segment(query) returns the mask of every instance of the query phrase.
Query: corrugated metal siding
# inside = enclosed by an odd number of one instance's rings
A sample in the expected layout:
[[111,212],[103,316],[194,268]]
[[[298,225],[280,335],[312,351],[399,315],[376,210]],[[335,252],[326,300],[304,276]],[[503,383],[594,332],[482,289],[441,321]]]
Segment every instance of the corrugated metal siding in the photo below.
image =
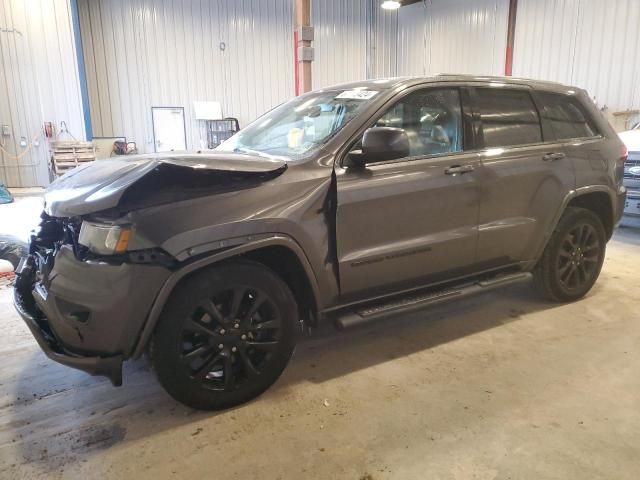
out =
[[397,62],[396,75],[425,75],[429,70],[431,49],[426,43],[429,26],[427,11],[424,4],[420,3],[400,8],[398,12],[396,45],[397,49]]
[[[153,151],[153,137],[151,115],[151,106],[184,106],[188,149],[200,148],[201,140],[207,140],[201,122],[194,119],[193,100],[221,101],[224,115],[237,117],[243,126],[262,113],[292,96],[294,91],[292,19],[292,2],[288,0],[132,0],[79,0],[81,28],[85,57],[93,130],[95,136],[126,136],[137,143],[140,151]],[[225,49],[220,48],[223,41]]]
[[[59,128],[60,122],[65,121],[70,132],[79,139],[84,138],[84,126],[71,14],[69,0],[0,0],[0,104],[0,125],[9,125],[12,133],[9,137],[0,136],[3,147],[11,156],[0,151],[0,181],[14,187],[43,186],[48,184],[48,144],[41,135],[44,121],[51,121]],[[35,137],[39,143],[18,159],[10,158],[26,151],[19,145],[23,136],[29,145]]]
[[443,72],[453,72],[487,74],[503,74],[505,52],[508,9],[508,0],[429,0],[392,11],[380,9],[380,0],[352,0],[348,2],[337,0],[312,1],[312,22],[315,28],[315,60],[313,66],[313,78],[314,88],[364,78],[403,75],[421,75]]
[[503,74],[504,70],[508,9],[508,0],[428,0],[423,3],[417,3],[400,9],[399,14],[398,39],[398,75],[419,75],[443,73]]
[[331,85],[366,78],[367,40],[368,33],[367,18],[371,0],[314,0],[312,4],[312,14],[311,21],[315,30],[313,44],[316,58],[312,64],[313,89]]
[[514,51],[514,75],[562,82],[586,88],[601,106],[607,105],[611,111],[640,108],[640,2],[634,0],[519,0],[517,24]]
[[373,20],[373,40],[370,44],[372,49],[370,53],[372,60],[372,70],[369,76],[375,78],[390,77],[397,76],[397,63],[398,57],[397,53],[398,25],[399,21],[398,16],[398,11],[390,11],[379,8],[379,0],[372,0]]

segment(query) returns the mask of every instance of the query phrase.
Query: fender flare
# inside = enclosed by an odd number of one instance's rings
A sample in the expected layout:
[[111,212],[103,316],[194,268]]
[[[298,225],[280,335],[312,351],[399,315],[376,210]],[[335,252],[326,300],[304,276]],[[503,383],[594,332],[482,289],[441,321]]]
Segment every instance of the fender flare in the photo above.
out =
[[196,271],[235,256],[269,246],[283,246],[294,252],[304,269],[316,299],[320,298],[320,291],[315,273],[304,251],[294,239],[285,234],[274,234],[221,251],[196,260],[180,268],[172,273],[165,282],[158,293],[150,309],[132,354],[129,358],[136,359],[142,355],[151,337],[166,302],[177,284],[186,276]]
[[545,234],[545,237],[541,247],[536,255],[536,261],[541,256],[567,207],[572,200],[578,197],[597,192],[603,192],[608,194],[611,204],[612,211],[615,213],[616,192],[606,185],[593,185],[589,186],[581,187],[569,191],[563,200],[562,204],[555,215],[550,227]]

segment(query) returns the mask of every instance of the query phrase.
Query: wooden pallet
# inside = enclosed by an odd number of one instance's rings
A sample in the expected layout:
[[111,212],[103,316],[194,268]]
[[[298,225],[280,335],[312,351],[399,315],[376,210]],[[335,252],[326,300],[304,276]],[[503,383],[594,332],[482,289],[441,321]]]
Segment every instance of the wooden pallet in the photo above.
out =
[[96,151],[95,147],[91,142],[79,141],[56,141],[51,143],[52,153],[51,159],[54,171],[56,175],[61,175],[77,166],[87,162],[95,161],[96,157]]

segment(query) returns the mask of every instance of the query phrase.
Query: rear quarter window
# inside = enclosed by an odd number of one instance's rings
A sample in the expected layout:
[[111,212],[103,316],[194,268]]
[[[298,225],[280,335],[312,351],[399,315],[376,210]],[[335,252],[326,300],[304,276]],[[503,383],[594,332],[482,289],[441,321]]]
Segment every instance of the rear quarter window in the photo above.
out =
[[481,118],[484,141],[484,146],[488,148],[533,144],[542,142],[542,133],[538,112],[529,92],[524,90],[512,90],[500,88],[477,88],[476,93],[476,107]]
[[593,121],[589,116],[585,109],[577,99],[566,95],[543,92],[537,92],[537,97],[540,104],[542,121],[547,124],[551,132],[557,140],[563,140],[594,137],[600,135]]

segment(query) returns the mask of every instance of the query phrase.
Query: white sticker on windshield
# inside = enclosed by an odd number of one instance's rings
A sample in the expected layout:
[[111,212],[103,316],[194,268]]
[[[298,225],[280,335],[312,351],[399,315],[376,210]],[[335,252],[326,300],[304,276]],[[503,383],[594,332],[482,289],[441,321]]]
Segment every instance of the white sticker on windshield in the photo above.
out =
[[339,99],[349,99],[362,100],[366,100],[370,99],[378,93],[377,91],[361,90],[349,90],[341,93],[334,98]]

